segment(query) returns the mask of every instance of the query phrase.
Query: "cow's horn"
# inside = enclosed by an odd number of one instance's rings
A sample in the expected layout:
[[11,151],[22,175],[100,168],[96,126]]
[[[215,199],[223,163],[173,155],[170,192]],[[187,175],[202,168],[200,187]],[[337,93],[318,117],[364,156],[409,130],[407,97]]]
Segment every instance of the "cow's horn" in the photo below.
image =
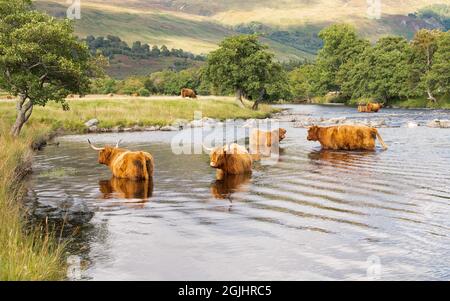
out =
[[90,146],[93,150],[100,151],[104,149],[104,148],[95,147],[88,138],[88,142]]
[[202,145],[203,147],[206,151],[210,152],[214,149],[212,148],[210,148],[206,147],[203,143]]
[[118,148],[120,143],[122,140],[121,138],[116,144],[116,146],[114,147]]

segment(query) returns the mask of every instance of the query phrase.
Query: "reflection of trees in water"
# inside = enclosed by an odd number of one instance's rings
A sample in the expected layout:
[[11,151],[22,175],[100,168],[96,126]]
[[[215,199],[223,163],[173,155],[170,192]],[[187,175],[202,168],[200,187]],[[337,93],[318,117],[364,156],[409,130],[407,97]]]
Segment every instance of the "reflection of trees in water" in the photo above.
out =
[[137,180],[121,179],[113,177],[109,180],[103,180],[99,181],[100,190],[103,199],[128,199],[139,200],[139,202],[122,202],[121,204],[131,205],[134,204],[142,204],[136,207],[144,207],[144,204],[152,197],[153,191],[154,186],[152,177],[148,180]]
[[231,195],[236,192],[241,192],[249,190],[247,184],[249,183],[251,178],[251,174],[242,174],[238,175],[226,175],[222,180],[218,180],[214,181],[211,185],[211,194],[217,199],[229,199],[231,202]]

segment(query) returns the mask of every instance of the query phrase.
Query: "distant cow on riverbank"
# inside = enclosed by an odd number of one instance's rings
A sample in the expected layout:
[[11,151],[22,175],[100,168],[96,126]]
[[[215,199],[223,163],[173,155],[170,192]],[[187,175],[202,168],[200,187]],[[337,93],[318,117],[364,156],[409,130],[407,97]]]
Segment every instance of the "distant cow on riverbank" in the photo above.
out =
[[98,161],[101,164],[107,165],[110,169],[114,177],[125,179],[140,180],[144,179],[147,180],[153,176],[154,165],[153,158],[150,153],[139,151],[135,152],[119,148],[119,143],[117,143],[115,147],[107,146],[101,148],[94,146],[88,139],[88,142],[91,148],[99,152]]
[[197,98],[197,96],[194,90],[186,88],[182,88],[184,89],[181,89],[181,97],[184,98],[186,97],[191,98]]
[[237,144],[233,143],[233,144],[211,148],[204,148],[210,152],[210,166],[217,169],[216,173],[216,177],[219,181],[224,178],[224,176],[231,174],[232,175],[251,173],[253,160],[246,148]]
[[383,140],[379,134],[377,129],[365,126],[342,125],[340,126],[333,126],[325,127],[313,126],[309,128],[307,139],[310,141],[319,141],[323,149],[338,150],[375,150],[375,139],[378,138],[381,144],[386,151],[387,147]]

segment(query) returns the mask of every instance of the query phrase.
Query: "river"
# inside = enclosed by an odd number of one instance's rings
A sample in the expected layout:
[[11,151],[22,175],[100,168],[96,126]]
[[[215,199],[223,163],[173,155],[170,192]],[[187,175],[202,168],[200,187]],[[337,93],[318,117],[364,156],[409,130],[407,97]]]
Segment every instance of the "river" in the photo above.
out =
[[[318,143],[306,141],[306,128],[294,128],[292,122],[281,122],[288,136],[282,141],[279,161],[275,164],[256,163],[251,177],[231,178],[224,182],[216,182],[207,154],[177,155],[171,151],[171,140],[181,132],[147,132],[66,136],[58,138],[59,146],[50,145],[36,155],[33,176],[30,183],[35,197],[56,202],[67,197],[84,200],[96,214],[78,237],[75,253],[83,259],[82,279],[103,280],[428,280],[450,280],[450,130],[420,126],[435,118],[450,119],[449,111],[383,109],[379,114],[358,114],[351,108],[337,106],[289,105],[291,111],[315,117],[385,118],[388,126],[378,129],[389,149],[383,152],[379,146],[375,152],[321,152]],[[97,163],[97,154],[85,143],[88,137],[100,145],[105,143],[114,144],[120,137],[125,148],[148,151],[155,157],[155,173],[152,183],[134,183],[112,179],[108,168]],[[226,129],[241,137],[243,133],[240,127]],[[409,128],[404,125],[414,121],[419,127]]]

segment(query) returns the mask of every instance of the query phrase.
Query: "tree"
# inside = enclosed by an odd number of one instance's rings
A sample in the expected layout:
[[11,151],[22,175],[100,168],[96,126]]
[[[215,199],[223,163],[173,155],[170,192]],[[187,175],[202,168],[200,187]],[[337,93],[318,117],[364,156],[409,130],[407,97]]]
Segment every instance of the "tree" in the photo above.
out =
[[160,52],[162,56],[170,56],[170,52],[166,46],[164,45],[162,45],[160,49]]
[[437,50],[434,54],[434,62],[426,78],[427,86],[430,87],[433,92],[437,94],[450,94],[450,31],[442,34],[439,38]]
[[12,135],[18,136],[23,126],[29,119],[35,105],[45,106],[48,101],[54,101],[62,104],[63,109],[68,109],[68,105],[65,101],[66,96],[70,93],[82,94],[89,90],[89,78],[101,69],[98,62],[92,59],[86,45],[78,41],[73,34],[72,24],[68,20],[60,21],[43,13],[31,10],[28,1],[14,0],[0,0],[1,13],[0,20],[0,87],[13,95],[18,96],[16,120],[11,130]]
[[317,60],[316,61],[317,71],[319,75],[315,84],[315,89],[318,93],[323,95],[330,91],[338,91],[342,88],[338,76],[337,75],[341,67],[352,60],[358,57],[366,48],[370,46],[369,42],[358,37],[355,28],[346,24],[336,24],[323,29],[319,34],[319,36],[324,42],[323,48],[318,52]]
[[207,62],[204,72],[204,77],[217,87],[234,89],[237,103],[240,107],[244,106],[242,99],[243,94],[248,95],[254,94],[257,90],[262,96],[264,87],[271,75],[270,71],[274,65],[272,53],[267,52],[267,46],[260,44],[256,35],[239,35],[226,38],[220,43],[219,48],[208,55]]
[[431,92],[432,88],[430,84],[428,73],[432,69],[434,55],[438,48],[438,42],[439,38],[442,34],[442,32],[438,30],[432,30],[422,29],[417,31],[412,42],[412,46],[414,51],[413,62],[413,67],[412,73],[413,81],[417,82],[418,86],[426,91],[429,100],[436,101],[436,99]]
[[290,81],[292,95],[294,99],[307,100],[309,101],[314,94],[314,85],[315,79],[314,79],[317,75],[316,69],[315,65],[307,64],[295,69],[289,73],[289,83]]
[[160,51],[157,45],[154,45],[151,50],[151,55],[154,57],[158,57],[160,55]]
[[407,40],[402,37],[388,36],[379,40],[374,47],[367,48],[352,64],[348,64],[340,70],[346,74],[345,79],[342,83],[342,93],[353,98],[364,97],[372,97],[381,99],[384,101],[394,98],[410,96],[411,92],[408,82],[410,75],[410,71],[408,62],[411,55],[411,49]]

